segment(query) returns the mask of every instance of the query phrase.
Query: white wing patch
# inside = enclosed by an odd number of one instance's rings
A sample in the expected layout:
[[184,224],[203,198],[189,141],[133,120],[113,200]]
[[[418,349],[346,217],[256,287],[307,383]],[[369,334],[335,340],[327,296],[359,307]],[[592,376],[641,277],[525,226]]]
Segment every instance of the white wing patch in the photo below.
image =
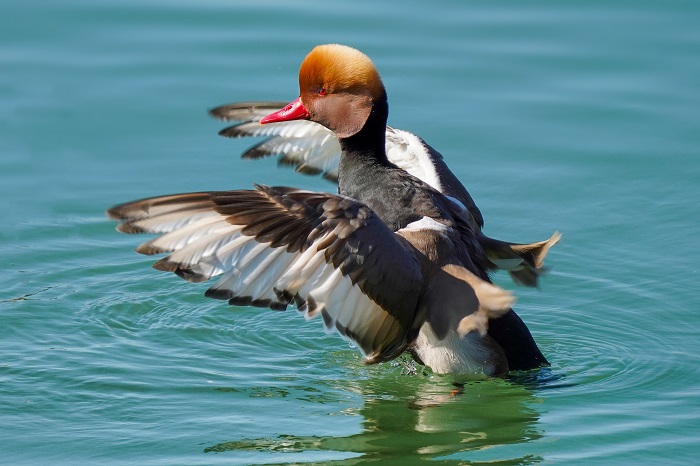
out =
[[429,217],[424,216],[419,220],[410,223],[400,230],[412,230],[414,231],[427,229],[430,230],[434,230],[443,232],[448,230],[449,227]]
[[386,138],[386,150],[388,159],[393,163],[404,170],[428,184],[435,189],[442,192],[443,188],[435,166],[432,161],[430,154],[420,138],[410,132],[389,127],[387,127]]

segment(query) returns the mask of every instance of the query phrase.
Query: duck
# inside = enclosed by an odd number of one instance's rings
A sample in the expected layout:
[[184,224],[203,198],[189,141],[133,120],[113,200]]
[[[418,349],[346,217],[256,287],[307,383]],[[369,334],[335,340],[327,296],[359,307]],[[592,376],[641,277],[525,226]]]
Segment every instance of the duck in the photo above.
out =
[[[320,175],[327,180],[337,184],[341,149],[338,139],[331,130],[311,120],[291,120],[259,124],[262,118],[284,106],[286,102],[264,101],[247,101],[220,105],[209,110],[209,114],[220,121],[236,122],[218,132],[220,136],[229,138],[264,137],[263,141],[255,144],[241,154],[241,159],[258,160],[273,156],[278,156],[278,166],[293,166],[296,172],[306,175]],[[449,168],[442,154],[417,135],[401,129],[386,126],[386,155],[390,162],[425,182],[470,212],[480,231],[484,228],[483,216],[466,188]],[[547,240],[528,243],[514,243],[490,238],[481,232],[478,239],[485,251],[490,271],[506,270],[517,285],[537,288],[540,276],[548,270],[544,265],[544,260],[550,248],[561,239],[561,233],[555,231]]]
[[[337,168],[338,193],[326,193],[279,186],[254,185],[254,189],[199,192],[154,197],[120,204],[106,211],[109,217],[119,222],[117,230],[126,234],[147,233],[160,235],[139,245],[135,251],[144,254],[168,254],[153,265],[158,270],[171,272],[192,283],[219,277],[204,296],[227,300],[231,305],[264,307],[281,311],[293,305],[308,321],[320,316],[325,330],[337,333],[358,348],[367,364],[386,362],[407,354],[437,374],[478,374],[501,377],[512,371],[534,369],[548,364],[524,322],[513,310],[514,294],[490,282],[489,272],[496,264],[489,257],[482,229],[483,219],[468,193],[443,192],[390,160],[387,155],[388,100],[385,87],[371,59],[355,48],[336,43],[316,46],[302,62],[299,72],[299,97],[282,108],[260,118],[259,125],[310,121],[332,132],[341,149]],[[517,259],[538,271],[538,259],[516,253]],[[492,248],[509,251],[502,260],[513,262],[513,246],[506,242]],[[541,247],[545,255],[552,241]]]

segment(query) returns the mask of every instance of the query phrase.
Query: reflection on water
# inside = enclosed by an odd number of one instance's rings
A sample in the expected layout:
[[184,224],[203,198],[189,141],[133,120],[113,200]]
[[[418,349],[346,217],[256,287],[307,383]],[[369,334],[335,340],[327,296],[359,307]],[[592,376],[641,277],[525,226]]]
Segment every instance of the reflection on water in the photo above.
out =
[[566,374],[555,371],[548,367],[544,367],[539,370],[533,371],[528,371],[512,372],[505,378],[511,383],[533,390],[556,389],[570,387],[577,383],[568,381]]
[[[536,408],[539,401],[534,390],[525,385],[508,380],[474,380],[460,385],[440,377],[408,376],[391,379],[382,376],[354,381],[348,389],[357,393],[362,399],[360,407],[344,410],[341,414],[362,416],[361,431],[350,436],[336,436],[337,432],[328,432],[327,436],[297,436],[292,432],[279,435],[273,438],[237,439],[207,447],[204,451],[208,453],[236,452],[241,453],[262,453],[259,462],[279,461],[275,454],[292,454],[304,452],[308,461],[308,452],[326,452],[322,463],[354,464],[358,462],[405,463],[407,452],[412,452],[420,460],[439,460],[443,464],[458,464],[466,459],[499,464],[530,464],[540,462],[542,458],[528,454],[514,457],[511,450],[498,448],[540,439],[543,434],[538,426],[539,414]],[[525,376],[529,386],[545,386],[556,379],[551,373],[539,371]]]

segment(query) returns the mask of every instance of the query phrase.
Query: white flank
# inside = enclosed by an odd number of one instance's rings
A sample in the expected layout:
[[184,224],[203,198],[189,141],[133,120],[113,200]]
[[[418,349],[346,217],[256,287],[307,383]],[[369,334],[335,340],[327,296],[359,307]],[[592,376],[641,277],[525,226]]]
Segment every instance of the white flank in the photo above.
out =
[[387,156],[390,161],[399,167],[428,184],[438,191],[442,192],[442,186],[437,172],[431,158],[430,154],[420,138],[409,132],[393,128],[387,127],[386,148]]
[[403,230],[423,230],[427,229],[439,231],[447,231],[449,228],[445,225],[440,223],[433,219],[425,216],[418,220],[410,223],[403,228],[398,231],[400,232]]
[[469,333],[463,337],[459,336],[456,331],[452,331],[442,340],[438,339],[429,323],[425,323],[421,328],[415,344],[415,351],[423,361],[427,365],[437,374],[458,373],[466,374],[484,371],[488,373],[491,369],[489,364],[490,352],[481,342],[481,336],[476,332]]

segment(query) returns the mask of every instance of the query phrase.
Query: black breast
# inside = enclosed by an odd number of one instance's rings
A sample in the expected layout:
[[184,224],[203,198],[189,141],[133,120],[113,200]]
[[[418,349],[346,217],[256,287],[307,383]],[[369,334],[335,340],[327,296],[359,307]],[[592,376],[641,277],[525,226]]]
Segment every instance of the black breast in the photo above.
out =
[[389,228],[396,231],[425,216],[437,219],[444,219],[451,223],[451,214],[444,204],[442,196],[425,183],[397,167],[372,161],[368,162],[357,159],[346,161],[341,156],[341,166],[339,180],[339,193],[357,200],[370,207]]

